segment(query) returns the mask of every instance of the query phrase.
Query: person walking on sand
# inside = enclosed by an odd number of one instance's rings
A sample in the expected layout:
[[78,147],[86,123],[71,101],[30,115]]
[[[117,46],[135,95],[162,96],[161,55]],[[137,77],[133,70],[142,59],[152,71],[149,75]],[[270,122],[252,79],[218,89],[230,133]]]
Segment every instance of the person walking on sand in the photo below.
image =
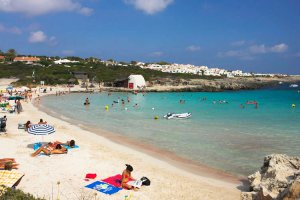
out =
[[20,113],[22,110],[22,106],[20,100],[17,100],[16,105],[18,115],[19,113],[20,115]]

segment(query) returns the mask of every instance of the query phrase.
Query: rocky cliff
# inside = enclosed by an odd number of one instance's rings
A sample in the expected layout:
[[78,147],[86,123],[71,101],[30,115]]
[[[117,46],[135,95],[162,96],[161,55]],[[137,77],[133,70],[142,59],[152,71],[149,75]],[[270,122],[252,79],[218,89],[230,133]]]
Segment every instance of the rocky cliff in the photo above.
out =
[[300,157],[290,157],[286,155],[282,154],[273,154],[265,157],[263,165],[259,171],[247,177],[250,183],[249,192],[242,192],[241,197],[242,200],[300,200]]

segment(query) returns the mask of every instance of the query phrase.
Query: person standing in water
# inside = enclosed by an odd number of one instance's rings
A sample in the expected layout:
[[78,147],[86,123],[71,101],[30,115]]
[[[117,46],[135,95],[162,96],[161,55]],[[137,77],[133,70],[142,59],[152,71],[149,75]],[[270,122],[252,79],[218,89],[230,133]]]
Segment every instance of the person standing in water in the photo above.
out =
[[88,97],[85,99],[85,101],[84,105],[89,105],[90,103]]

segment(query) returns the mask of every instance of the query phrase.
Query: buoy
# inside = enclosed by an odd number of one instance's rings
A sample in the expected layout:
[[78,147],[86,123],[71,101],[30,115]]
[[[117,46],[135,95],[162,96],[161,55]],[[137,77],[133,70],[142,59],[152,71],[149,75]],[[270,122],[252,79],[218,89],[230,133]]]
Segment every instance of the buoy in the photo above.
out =
[[297,106],[294,104],[292,104],[292,108],[295,108]]
[[105,108],[105,110],[108,110],[109,108],[110,107],[106,105]]
[[156,109],[154,108],[153,106],[152,110]]
[[154,118],[156,120],[160,118],[156,115]]
[[126,108],[125,106],[125,110],[128,110],[127,106]]

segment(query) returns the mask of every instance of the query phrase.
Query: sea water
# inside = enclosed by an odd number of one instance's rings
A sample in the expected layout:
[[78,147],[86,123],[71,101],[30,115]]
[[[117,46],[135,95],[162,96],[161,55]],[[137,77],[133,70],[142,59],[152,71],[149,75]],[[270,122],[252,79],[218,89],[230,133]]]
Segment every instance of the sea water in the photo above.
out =
[[[134,94],[128,93],[114,93],[110,95],[106,92],[92,94],[80,93],[73,93],[61,96],[48,96],[42,99],[42,106],[55,112],[59,115],[79,121],[83,124],[95,128],[104,129],[147,144],[153,145],[163,150],[171,151],[177,155],[202,164],[238,175],[248,175],[258,169],[262,165],[263,157],[273,153],[283,153],[293,156],[300,156],[300,93],[295,89],[282,87],[282,88],[247,91],[212,92],[177,92],[171,93],[167,92],[159,93]],[[174,120],[164,120],[163,116],[170,112],[179,113],[192,112],[192,117],[188,119]],[[88,107],[83,105],[87,96],[91,103]],[[259,104],[246,104],[247,101],[255,101]],[[294,109],[291,104],[297,105]],[[124,99],[125,105],[121,104]],[[104,107],[109,106],[107,111]],[[185,103],[180,103],[181,99]],[[155,120],[156,115],[159,119]]]

